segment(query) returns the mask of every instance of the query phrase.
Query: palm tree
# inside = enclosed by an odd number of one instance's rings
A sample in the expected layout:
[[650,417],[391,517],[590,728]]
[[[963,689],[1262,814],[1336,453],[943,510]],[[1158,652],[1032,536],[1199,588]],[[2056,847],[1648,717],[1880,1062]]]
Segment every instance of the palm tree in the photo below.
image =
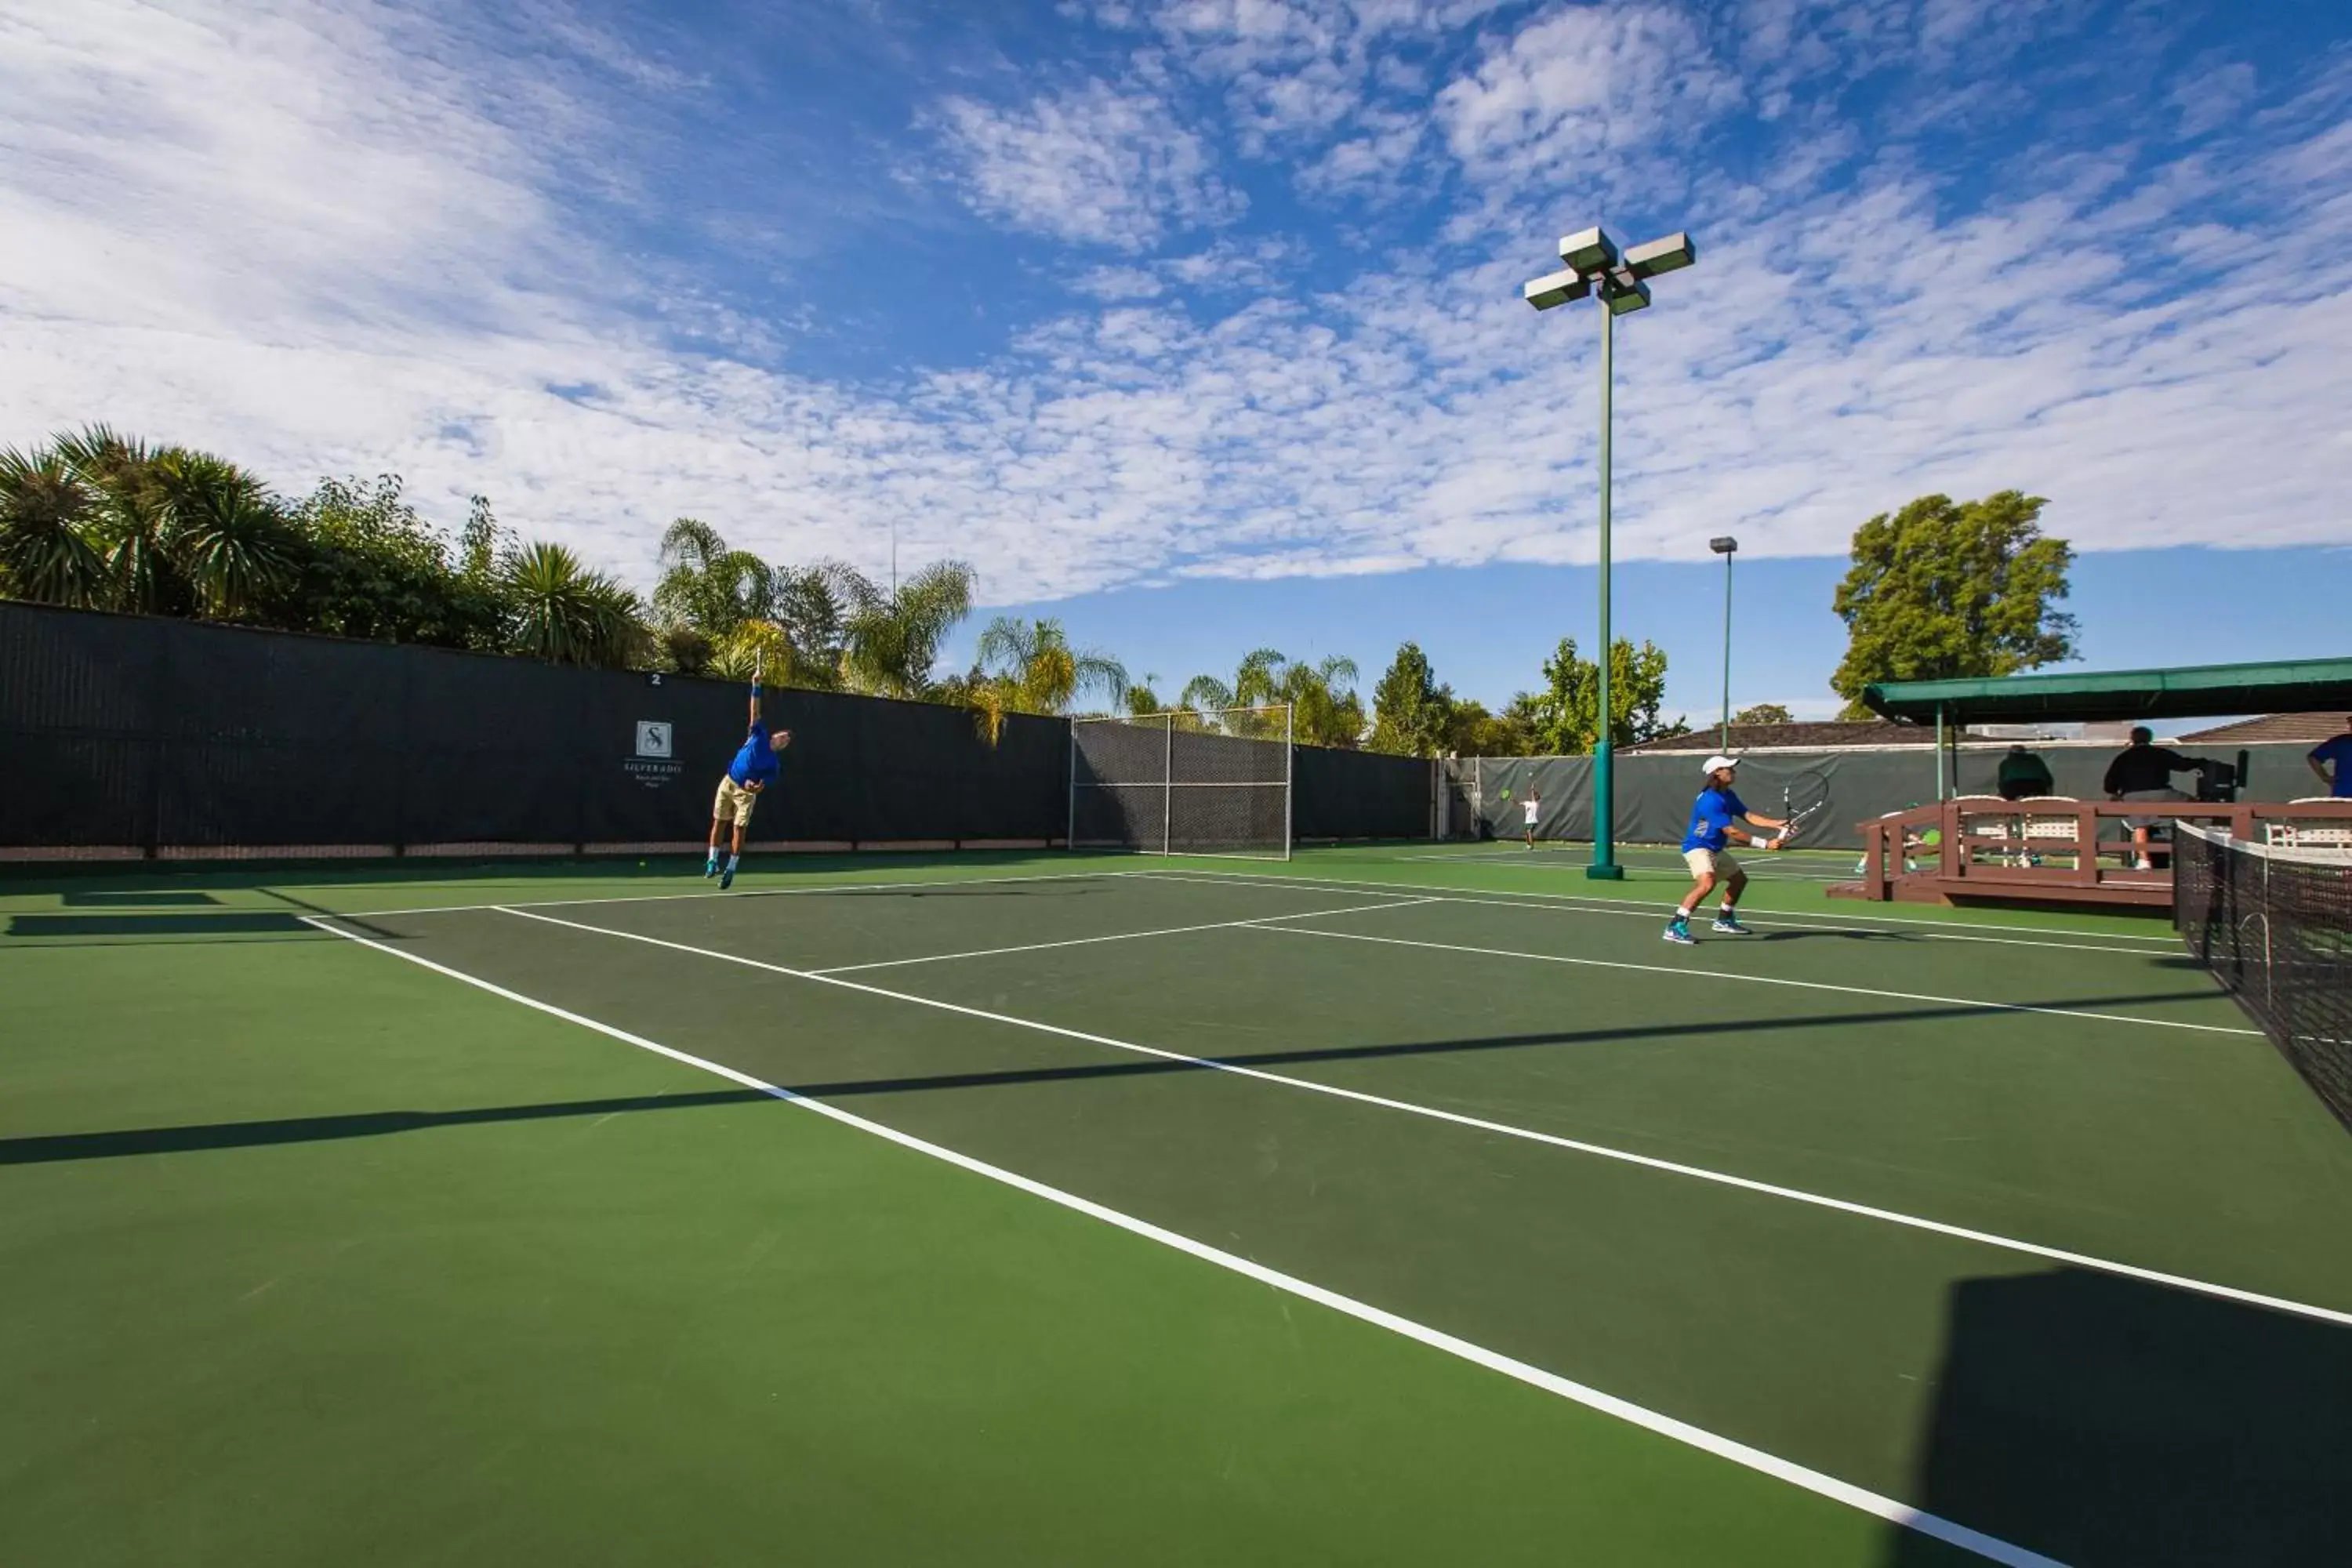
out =
[[1287,704],[1292,710],[1292,736],[1302,743],[1352,747],[1363,729],[1362,706],[1352,688],[1360,674],[1354,662],[1343,656],[1333,655],[1314,665],[1294,662],[1272,647],[1260,647],[1243,658],[1230,684],[1212,676],[1196,676],[1187,684],[1179,699],[1179,709],[1204,726],[1213,721],[1226,733],[1260,738],[1275,738],[1275,725],[1261,709]]
[[295,543],[285,519],[258,480],[220,458],[176,447],[165,449],[156,459],[157,479],[165,499],[168,549],[173,570],[192,593],[200,615],[227,620],[250,614],[291,576],[295,567]]
[[95,500],[90,521],[108,566],[110,607],[142,612],[184,613],[192,597],[171,556],[173,509],[159,465],[162,451],[135,437],[127,437],[102,424],[55,437],[52,447],[89,486]]
[[942,561],[929,565],[902,585],[887,592],[853,569],[839,568],[836,585],[847,605],[842,619],[844,676],[856,689],[877,694],[919,700],[932,692],[939,649],[948,634],[970,611],[975,573],[964,562]]
[[1097,651],[1072,647],[1059,621],[1043,618],[1033,622],[1000,616],[982,632],[974,668],[963,686],[963,700],[980,715],[983,730],[992,744],[1000,737],[1005,715],[1013,711],[1054,715],[1065,714],[1080,690],[1098,687],[1108,701],[1116,701],[1127,687],[1126,670],[1117,660]]
[[1157,674],[1147,673],[1139,683],[1129,686],[1121,700],[1129,717],[1141,717],[1160,714],[1167,710],[1156,689]]
[[670,624],[688,626],[718,643],[748,619],[772,616],[777,574],[754,553],[730,549],[714,528],[696,519],[682,517],[674,521],[660,541],[659,559],[665,572],[653,594],[654,609]]
[[31,601],[77,607],[95,607],[107,598],[108,584],[105,558],[88,535],[96,499],[70,463],[53,445],[25,455],[12,448],[0,451],[0,587]]
[[588,570],[572,552],[559,544],[540,542],[520,548],[505,564],[502,587],[509,607],[510,642],[515,651],[555,662],[620,668],[640,652],[648,636],[639,618],[636,596],[610,575]]
[[[227,618],[248,616],[293,574],[298,542],[284,515],[258,479],[223,458],[178,446],[153,447],[100,425],[55,437],[47,450],[20,463],[27,501],[57,521],[60,504],[73,509],[73,531],[103,563],[103,584],[79,589],[78,602],[125,609]],[[61,572],[69,579],[83,570],[82,553],[52,529],[47,533],[47,578],[55,588]]]

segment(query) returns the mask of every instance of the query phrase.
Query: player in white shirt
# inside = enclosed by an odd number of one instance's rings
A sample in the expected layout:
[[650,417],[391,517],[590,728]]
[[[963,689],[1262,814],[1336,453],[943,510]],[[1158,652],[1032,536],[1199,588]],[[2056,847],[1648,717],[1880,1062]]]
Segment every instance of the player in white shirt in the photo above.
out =
[[1526,843],[1529,849],[1535,848],[1539,806],[1538,796],[1531,790],[1523,802]]

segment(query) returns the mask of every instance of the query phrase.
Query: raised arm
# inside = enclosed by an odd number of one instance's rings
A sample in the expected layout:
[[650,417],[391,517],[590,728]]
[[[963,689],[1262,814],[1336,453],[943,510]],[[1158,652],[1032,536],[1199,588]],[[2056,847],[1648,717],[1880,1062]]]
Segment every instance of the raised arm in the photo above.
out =
[[761,715],[761,688],[759,680],[756,677],[751,688],[749,704],[749,722],[753,725],[759,724]]

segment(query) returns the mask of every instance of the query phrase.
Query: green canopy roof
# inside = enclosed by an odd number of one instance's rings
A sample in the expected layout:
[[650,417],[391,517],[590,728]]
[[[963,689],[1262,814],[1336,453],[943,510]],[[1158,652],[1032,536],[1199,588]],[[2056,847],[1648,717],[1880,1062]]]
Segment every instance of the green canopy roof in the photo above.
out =
[[1892,721],[1933,723],[1940,710],[1947,722],[1956,724],[2042,721],[2092,721],[2342,710],[2352,714],[2352,657],[2125,671],[2030,674],[1996,678],[1873,683],[1864,691],[1864,705]]

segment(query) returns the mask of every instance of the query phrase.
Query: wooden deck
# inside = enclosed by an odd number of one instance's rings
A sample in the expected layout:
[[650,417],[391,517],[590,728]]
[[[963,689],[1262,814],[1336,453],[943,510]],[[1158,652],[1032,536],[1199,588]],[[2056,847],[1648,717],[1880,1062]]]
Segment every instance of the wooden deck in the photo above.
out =
[[1829,886],[1828,896],[1867,900],[1949,904],[1977,900],[2075,906],[2116,906],[2170,909],[2173,880],[2165,843],[2151,847],[2160,863],[2155,869],[2136,869],[2129,834],[2116,818],[2157,816],[2227,832],[2250,842],[2263,842],[2273,824],[2352,826],[2352,801],[2311,804],[2098,802],[2042,798],[2013,802],[1975,795],[1917,807],[1860,825],[1864,839],[1863,873],[1856,880]]

